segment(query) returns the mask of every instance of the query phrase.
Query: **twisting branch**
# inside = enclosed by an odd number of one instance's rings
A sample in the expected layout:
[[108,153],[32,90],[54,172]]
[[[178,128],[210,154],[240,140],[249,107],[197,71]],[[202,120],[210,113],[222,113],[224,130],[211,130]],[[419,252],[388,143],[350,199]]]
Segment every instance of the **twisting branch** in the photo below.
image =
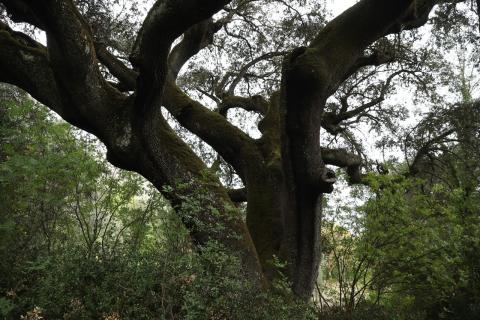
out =
[[173,48],[168,58],[169,76],[172,79],[176,79],[180,70],[188,60],[204,48],[213,42],[213,36],[222,26],[226,22],[220,21],[214,23],[212,17],[193,26],[184,33],[182,41]]
[[240,177],[244,177],[244,159],[249,157],[249,152],[255,151],[253,139],[239,129],[228,122],[223,116],[216,112],[210,110],[188,96],[176,85],[172,81],[168,81],[165,87],[164,94],[164,105],[169,112],[178,120],[180,124],[203,140],[215,149],[221,156],[226,161],[233,166]]
[[360,168],[362,161],[361,157],[357,155],[350,153],[344,149],[321,148],[321,152],[322,158],[325,164],[332,165],[343,168],[346,168],[349,179],[349,183],[360,183],[362,179]]
[[209,18],[218,11],[225,5],[231,1],[227,0],[212,0],[207,3],[191,0],[184,1],[176,0],[160,0],[155,2],[148,14],[142,26],[134,45],[130,59],[133,66],[137,68],[140,72],[137,83],[137,99],[136,104],[140,111],[160,105],[162,97],[163,88],[168,71],[167,60],[171,45],[174,40],[194,25],[204,20]]
[[[191,26],[209,17],[229,1],[211,1],[207,2],[170,0],[157,1],[146,20],[139,35],[132,59],[139,73],[135,95],[126,96],[114,88],[103,78],[89,26],[83,19],[72,1],[40,0],[18,0],[29,9],[45,28],[47,35],[48,50],[28,39],[26,44],[4,24],[0,24],[0,80],[20,86],[72,124],[96,135],[106,144],[108,160],[116,166],[138,172],[151,181],[176,207],[199,188],[210,196],[202,198],[203,204],[196,213],[196,219],[185,223],[191,233],[193,241],[200,245],[212,240],[220,242],[233,252],[237,252],[246,273],[260,283],[261,271],[252,241],[243,221],[226,214],[226,206],[231,203],[227,193],[215,176],[208,174],[208,169],[191,148],[177,136],[162,116],[160,106],[164,91],[166,59],[172,41]],[[170,98],[173,106],[170,110],[185,126],[201,136],[220,149],[231,158],[241,156],[245,135],[231,134],[236,128],[230,125],[217,113],[203,109],[181,93],[176,92],[175,87],[170,87],[171,93],[176,93],[176,99]],[[167,185],[175,187],[179,184],[190,186],[186,188],[176,188],[170,193],[163,189]],[[120,78],[119,66],[112,63],[109,68]],[[220,222],[225,228],[224,232],[210,232]],[[99,56],[107,63],[110,57],[99,52]],[[212,216],[212,207],[221,214]]]
[[47,57],[47,49],[25,34],[14,31],[6,24],[0,22],[0,82],[6,82],[17,86],[27,91],[36,99],[41,102],[50,106],[54,111],[67,118],[71,118],[72,114],[65,110],[61,102],[62,98],[55,81],[54,75]]
[[102,64],[106,66],[110,73],[119,80],[119,87],[121,91],[131,91],[135,89],[136,84],[136,80],[138,73],[133,70],[129,68],[112,54],[111,54],[103,44],[99,42],[95,43],[96,54],[99,60]]
[[249,98],[236,96],[228,96],[224,98],[221,102],[218,107],[218,111],[221,115],[226,116],[229,109],[235,108],[239,108],[243,109],[247,111],[253,111],[258,113],[264,115],[268,112],[269,103],[266,99],[259,95],[257,95]]

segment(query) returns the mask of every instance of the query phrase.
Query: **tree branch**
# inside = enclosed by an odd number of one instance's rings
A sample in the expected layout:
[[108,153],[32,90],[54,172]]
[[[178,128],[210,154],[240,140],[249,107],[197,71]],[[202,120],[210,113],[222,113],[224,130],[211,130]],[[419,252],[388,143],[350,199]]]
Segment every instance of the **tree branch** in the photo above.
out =
[[20,23],[27,23],[44,30],[45,27],[43,23],[39,18],[37,14],[33,11],[31,9],[28,5],[28,1],[20,0],[0,0],[4,4],[8,11],[8,13],[13,22]]
[[229,196],[232,201],[236,203],[245,202],[247,201],[247,192],[246,188],[243,188],[239,189],[230,189],[227,191]]
[[[42,0],[22,0],[46,28],[48,51],[43,47],[27,45],[4,24],[0,24],[0,79],[22,87],[74,125],[95,134],[107,146],[107,158],[113,164],[124,169],[136,171],[151,181],[171,202],[176,209],[186,199],[196,195],[198,188],[209,196],[202,197],[198,212],[193,212],[195,219],[182,218],[196,243],[202,245],[212,240],[217,241],[233,252],[238,253],[245,272],[253,279],[261,281],[261,271],[258,258],[246,225],[239,215],[232,215],[228,209],[234,207],[217,177],[208,173],[208,169],[191,148],[176,135],[162,115],[156,98],[161,98],[166,73],[159,74],[161,64],[165,66],[170,41],[190,26],[214,13],[214,8],[227,1],[211,1],[207,4],[200,1],[158,1],[142,30],[139,42],[139,77],[136,94],[127,97],[111,86],[103,77],[100,71],[89,27],[82,18],[72,1]],[[174,103],[171,111],[184,125],[214,145],[219,143],[221,149],[230,159],[247,152],[241,148],[251,146],[243,144],[249,136],[232,134],[237,128],[226,125],[226,120],[217,113],[203,109],[182,93],[172,90],[177,95],[169,100]],[[174,188],[171,192],[165,191],[165,185]],[[139,100],[141,109],[147,112],[137,112]],[[143,52],[151,47],[153,51]],[[225,129],[221,132],[214,132],[218,129]],[[159,91],[149,91],[158,87]],[[212,208],[217,210],[212,216]],[[166,22],[172,22],[173,28]]]
[[180,70],[187,61],[201,50],[209,45],[213,42],[213,37],[216,32],[221,29],[222,22],[214,23],[212,17],[193,26],[184,33],[182,41],[175,46],[170,53],[168,60],[169,70],[169,75],[171,79],[176,79]]
[[129,68],[112,54],[111,54],[103,44],[99,43],[95,43],[96,54],[99,60],[102,64],[106,66],[110,73],[120,81],[120,87],[125,90],[121,91],[131,91],[135,89],[136,83],[136,79],[138,75],[135,71]]
[[396,61],[394,55],[390,54],[374,49],[373,53],[367,56],[363,56],[359,57],[346,73],[343,80],[347,79],[352,75],[361,69],[368,66],[378,66]]
[[202,1],[188,0],[157,0],[149,12],[142,26],[134,45],[130,60],[133,66],[139,70],[139,76],[137,80],[137,86],[136,105],[139,113],[142,114],[149,109],[160,106],[163,89],[168,70],[167,59],[172,42],[191,27],[201,21],[209,18],[231,0],[212,0],[207,3]]
[[431,150],[432,146],[440,142],[447,137],[456,131],[453,129],[449,129],[425,142],[421,148],[417,152],[409,168],[407,175],[412,176],[418,174],[421,170],[421,162],[422,158],[426,156]]
[[[311,74],[317,77],[317,82],[324,82],[326,86],[326,92],[334,92],[340,83],[357,68],[366,63],[371,63],[376,61],[361,58],[365,49],[377,40],[389,34],[398,32],[404,29],[418,27],[426,23],[425,19],[438,1],[432,0],[393,0],[389,1],[377,0],[364,0],[359,2],[328,23],[326,27],[321,30],[309,46],[296,57],[298,67],[305,66],[304,73],[309,68]],[[335,75],[334,79],[326,75]],[[323,77],[327,77],[329,81],[324,81]]]
[[[9,83],[17,86],[30,93],[34,98],[43,103],[49,105],[51,109],[58,113],[63,117],[75,121],[74,114],[65,110],[61,102],[62,98],[55,81],[55,78],[47,57],[47,49],[28,36],[19,32],[14,31],[5,24],[0,21],[0,81]],[[25,43],[25,39],[30,39],[26,42]],[[31,46],[32,42],[36,45]]]
[[245,76],[249,68],[262,61],[276,57],[283,56],[287,54],[288,52],[281,51],[279,52],[270,52],[262,55],[252,60],[240,69],[236,76],[224,94],[230,96],[234,95],[234,91],[237,86],[240,82]]
[[362,163],[362,160],[360,156],[350,153],[344,149],[339,149],[321,148],[322,158],[325,164],[332,165],[343,168],[346,168],[349,179],[349,183],[360,183],[362,178],[361,176],[360,167]]
[[339,113],[331,112],[325,112],[322,118],[321,126],[330,133],[334,135],[343,130],[338,126],[341,122],[352,118],[360,115],[364,113],[369,109],[375,106],[385,100],[385,97],[391,85],[392,80],[397,76],[403,73],[415,73],[412,71],[403,69],[398,71],[391,74],[386,80],[382,86],[379,96],[364,104],[351,110],[348,110],[349,108],[347,97],[341,98],[341,104],[342,106]]
[[239,129],[228,122],[223,116],[216,112],[210,110],[188,96],[177,86],[172,82],[168,81],[166,85],[165,90],[165,94],[164,105],[171,114],[178,120],[180,124],[203,140],[215,149],[220,154],[223,159],[232,165],[240,177],[244,178],[245,161],[252,153],[257,151],[253,140]]
[[269,107],[269,103],[266,99],[259,95],[257,95],[249,98],[237,96],[226,96],[221,102],[218,107],[218,112],[225,117],[229,109],[235,108],[239,108],[243,109],[247,111],[253,111],[265,116],[267,112]]

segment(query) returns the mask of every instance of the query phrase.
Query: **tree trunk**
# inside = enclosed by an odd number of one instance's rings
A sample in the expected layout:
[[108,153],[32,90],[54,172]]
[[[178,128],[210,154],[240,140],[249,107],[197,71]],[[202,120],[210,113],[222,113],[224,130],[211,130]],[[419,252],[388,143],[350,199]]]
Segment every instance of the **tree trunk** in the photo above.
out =
[[[286,58],[283,75],[283,85],[281,91],[272,97],[268,113],[260,126],[264,134],[258,143],[259,159],[255,161],[249,161],[252,165],[248,167],[245,179],[248,192],[247,224],[255,244],[264,271],[269,279],[274,278],[276,271],[272,263],[274,255],[287,263],[286,273],[293,283],[293,289],[296,294],[307,299],[311,296],[317,276],[320,259],[320,232],[322,213],[322,192],[331,191],[331,184],[324,181],[325,166],[321,158],[319,138],[319,123],[322,106],[315,103],[324,101],[315,95],[305,96],[305,83],[303,78],[297,85],[292,85],[296,80],[292,65],[297,51]],[[310,113],[297,112],[306,104],[312,106]]]

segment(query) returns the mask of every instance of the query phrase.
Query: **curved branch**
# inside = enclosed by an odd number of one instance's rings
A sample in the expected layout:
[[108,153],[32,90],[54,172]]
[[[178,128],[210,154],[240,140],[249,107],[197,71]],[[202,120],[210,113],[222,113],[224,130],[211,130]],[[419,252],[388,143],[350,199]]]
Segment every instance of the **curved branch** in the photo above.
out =
[[281,51],[279,52],[270,52],[262,55],[254,59],[241,68],[232,82],[229,87],[224,94],[229,96],[234,95],[234,91],[236,87],[245,76],[249,68],[262,61],[276,57],[283,56],[285,56],[288,52]]
[[[361,58],[366,48],[377,40],[389,34],[398,32],[405,29],[417,28],[426,23],[425,19],[436,4],[440,2],[449,2],[434,0],[392,0],[388,1],[378,0],[362,0],[347,10],[330,22],[318,34],[309,46],[299,54],[298,65],[309,66],[312,74],[316,74],[320,81],[327,80],[322,78],[328,74],[335,74],[335,79],[328,78],[328,86],[324,88],[329,92],[334,92],[340,83],[345,79],[357,68],[366,63],[375,63],[375,61]],[[373,55],[370,59],[376,58]],[[310,68],[314,66],[314,71]]]
[[370,66],[378,66],[390,63],[395,61],[395,56],[391,54],[387,54],[379,51],[380,50],[374,50],[373,53],[367,56],[363,56],[359,57],[346,73],[343,80],[347,79],[352,75],[361,69]]
[[129,68],[112,54],[111,54],[103,44],[99,43],[95,43],[96,54],[99,60],[102,64],[106,66],[110,73],[120,81],[120,86],[126,91],[131,91],[135,89],[136,83],[136,79],[138,75],[135,71]]
[[135,42],[130,59],[133,66],[139,70],[139,74],[137,85],[136,105],[139,113],[143,114],[147,110],[160,105],[162,98],[163,88],[168,71],[167,60],[171,45],[174,40],[194,25],[210,17],[218,11],[231,0],[211,0],[207,2],[192,0],[157,0],[148,13]]
[[347,97],[341,98],[341,104],[342,106],[339,113],[331,112],[325,112],[322,118],[321,125],[328,132],[334,135],[338,133],[344,129],[338,126],[341,122],[363,114],[368,110],[373,107],[384,101],[389,88],[390,88],[392,82],[395,77],[403,73],[409,73],[414,74],[414,71],[402,69],[391,74],[386,80],[382,86],[380,93],[378,97],[352,110],[348,110],[349,108]]
[[357,155],[350,153],[344,149],[339,149],[321,148],[321,152],[322,158],[325,164],[332,165],[343,168],[346,168],[349,179],[349,183],[360,183],[362,179],[360,168],[362,161],[361,157]]
[[47,48],[25,34],[12,30],[5,24],[0,21],[0,82],[6,82],[17,86],[26,91],[34,98],[40,102],[47,105],[65,119],[74,123],[81,123],[77,113],[63,106],[62,100],[64,99],[57,85],[53,71],[47,57]]
[[[43,0],[28,0],[28,7],[40,17],[45,26],[48,39],[48,57],[46,48],[39,46],[30,46],[31,38],[25,43],[4,24],[0,24],[0,81],[6,81],[22,87],[74,125],[93,133],[106,144],[108,161],[122,168],[138,172],[151,181],[172,203],[174,207],[196,194],[199,188],[210,196],[202,197],[198,212],[193,212],[195,219],[184,218],[184,222],[196,243],[203,245],[209,241],[217,241],[239,256],[245,273],[261,282],[261,271],[258,258],[246,225],[239,215],[233,216],[229,211],[233,206],[225,190],[215,176],[208,173],[208,169],[191,148],[178,137],[161,114],[160,105],[140,104],[145,113],[135,112],[135,101],[153,101],[157,93],[144,90],[157,87],[163,89],[164,74],[157,74],[159,67],[147,72],[155,83],[145,83],[145,74],[140,73],[140,90],[128,98],[116,90],[104,79],[100,71],[89,27],[82,18],[71,1]],[[175,102],[171,112],[177,116],[184,125],[194,132],[221,145],[221,150],[231,158],[245,153],[244,147],[248,147],[245,136],[231,134],[237,128],[226,126],[226,120],[217,113],[202,109],[182,93],[173,90],[174,96],[170,102]],[[169,15],[169,19],[179,19],[189,11],[195,18],[181,20],[176,26],[193,22],[220,1],[211,1],[207,4],[201,1],[166,1],[157,2]],[[155,31],[162,35],[169,33],[147,27],[143,31],[143,36],[155,42]],[[146,53],[156,67],[159,61],[163,64],[162,51]],[[163,188],[167,185],[174,187],[170,193]],[[147,95],[147,99],[134,101],[143,95]],[[157,47],[154,43],[153,48],[163,48],[164,42]],[[160,61],[153,56],[160,52]],[[222,128],[225,132],[214,132]],[[212,207],[216,213],[212,215]],[[175,32],[181,29],[173,28]]]
[[168,81],[166,85],[164,97],[164,105],[169,112],[178,120],[181,125],[196,135],[215,149],[220,154],[222,158],[233,166],[238,174],[243,178],[244,174],[245,159],[251,156],[252,152],[258,152],[256,148],[253,140],[239,129],[228,122],[223,116],[216,112],[210,110],[188,96],[177,86],[172,82]]
[[168,59],[169,75],[171,79],[176,79],[180,70],[188,60],[201,50],[209,45],[213,42],[213,37],[216,32],[221,29],[222,22],[214,23],[212,17],[193,26],[185,32],[182,41],[175,46],[170,53]]
[[266,99],[259,95],[257,95],[249,98],[236,96],[228,96],[222,100],[218,107],[218,111],[221,115],[226,116],[228,111],[233,108],[239,108],[243,109],[247,111],[254,111],[264,116],[267,112],[269,107],[269,103]]
[[124,96],[114,89],[103,77],[99,69],[91,34],[90,28],[83,19],[72,1],[36,0],[21,0],[40,22],[45,29],[47,35],[48,51],[48,62],[52,76],[52,80],[58,88],[61,100],[60,104],[63,108],[62,117],[75,125],[96,135],[103,140],[107,140],[105,122],[109,122],[113,115],[123,104]]
[[447,137],[456,131],[453,129],[449,129],[425,142],[422,147],[419,148],[412,162],[409,166],[409,170],[407,175],[413,176],[417,174],[421,171],[421,161],[431,150],[434,145],[443,141]]

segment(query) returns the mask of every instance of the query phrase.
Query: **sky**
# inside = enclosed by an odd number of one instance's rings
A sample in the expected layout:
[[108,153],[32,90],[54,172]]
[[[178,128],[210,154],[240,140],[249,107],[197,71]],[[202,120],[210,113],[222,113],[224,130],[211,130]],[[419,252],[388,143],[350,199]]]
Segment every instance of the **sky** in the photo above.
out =
[[[328,11],[329,9],[332,13],[332,17],[335,17],[353,5],[358,1],[356,0],[325,0]],[[37,40],[41,42],[42,44],[46,44],[46,37],[44,33],[39,31],[36,35]]]
[[355,0],[326,0],[327,8],[331,10],[333,14],[333,16],[337,16],[338,15],[350,7],[358,1]]

